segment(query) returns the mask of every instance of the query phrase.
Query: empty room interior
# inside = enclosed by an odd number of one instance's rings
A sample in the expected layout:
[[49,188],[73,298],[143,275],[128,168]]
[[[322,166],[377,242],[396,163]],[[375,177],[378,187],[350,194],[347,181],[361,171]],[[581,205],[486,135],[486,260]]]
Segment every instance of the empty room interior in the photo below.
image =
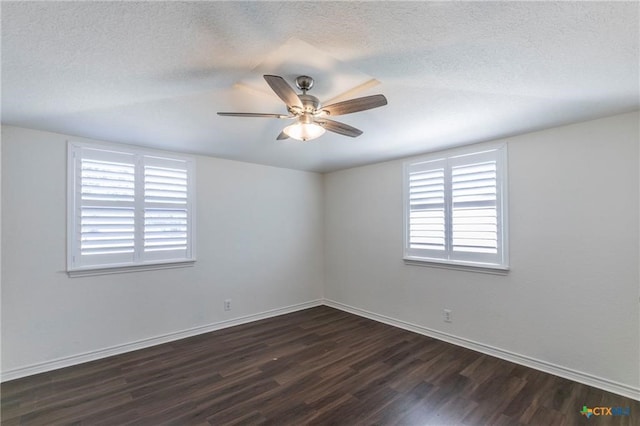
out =
[[202,425],[261,424],[284,425],[505,425],[640,424],[640,2],[46,2],[2,1],[1,12],[1,416],[3,425]]

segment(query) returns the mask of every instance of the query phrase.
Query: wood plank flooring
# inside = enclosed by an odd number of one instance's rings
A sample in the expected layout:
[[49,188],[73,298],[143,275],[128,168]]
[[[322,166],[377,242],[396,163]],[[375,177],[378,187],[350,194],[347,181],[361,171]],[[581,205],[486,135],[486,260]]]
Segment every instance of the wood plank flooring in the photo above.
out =
[[[1,385],[2,425],[209,425],[261,424],[280,425],[564,425],[640,425],[640,402],[633,400],[406,331],[323,306],[222,330],[97,361],[7,382]],[[630,407],[630,416],[585,417],[578,412],[585,406]]]

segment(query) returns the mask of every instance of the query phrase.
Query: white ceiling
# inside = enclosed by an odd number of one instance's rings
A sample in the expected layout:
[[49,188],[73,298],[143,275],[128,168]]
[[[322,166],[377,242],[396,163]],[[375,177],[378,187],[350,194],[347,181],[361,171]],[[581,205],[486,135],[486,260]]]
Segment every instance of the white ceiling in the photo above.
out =
[[[330,171],[609,115],[639,109],[639,2],[95,2],[2,2],[2,123],[80,136],[311,171]],[[311,93],[326,101],[367,82],[379,83],[347,96],[384,93],[388,106],[335,118],[365,131],[356,139],[328,133],[310,143],[274,140],[288,121],[275,119],[218,117],[216,111],[287,113],[284,105],[261,78],[264,73],[283,75],[292,85],[296,75],[306,73],[317,80]]]

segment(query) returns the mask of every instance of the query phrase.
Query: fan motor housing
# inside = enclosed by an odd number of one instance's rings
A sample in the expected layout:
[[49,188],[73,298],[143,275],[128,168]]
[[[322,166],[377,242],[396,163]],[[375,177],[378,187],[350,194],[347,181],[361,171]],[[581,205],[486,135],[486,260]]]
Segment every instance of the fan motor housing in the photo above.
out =
[[304,111],[307,112],[313,112],[319,108],[320,104],[319,100],[317,97],[310,95],[304,94],[300,94],[302,95],[298,95],[304,107]]

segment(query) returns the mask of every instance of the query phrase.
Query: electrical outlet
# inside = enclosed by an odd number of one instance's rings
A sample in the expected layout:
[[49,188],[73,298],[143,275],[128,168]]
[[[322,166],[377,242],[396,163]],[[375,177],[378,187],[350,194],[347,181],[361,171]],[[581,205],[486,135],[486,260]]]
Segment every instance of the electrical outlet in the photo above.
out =
[[231,309],[231,299],[227,299],[225,300],[224,301],[224,310],[226,311],[230,311]]
[[443,312],[443,318],[444,322],[448,322],[451,323],[452,321],[452,311],[449,309],[444,309]]

